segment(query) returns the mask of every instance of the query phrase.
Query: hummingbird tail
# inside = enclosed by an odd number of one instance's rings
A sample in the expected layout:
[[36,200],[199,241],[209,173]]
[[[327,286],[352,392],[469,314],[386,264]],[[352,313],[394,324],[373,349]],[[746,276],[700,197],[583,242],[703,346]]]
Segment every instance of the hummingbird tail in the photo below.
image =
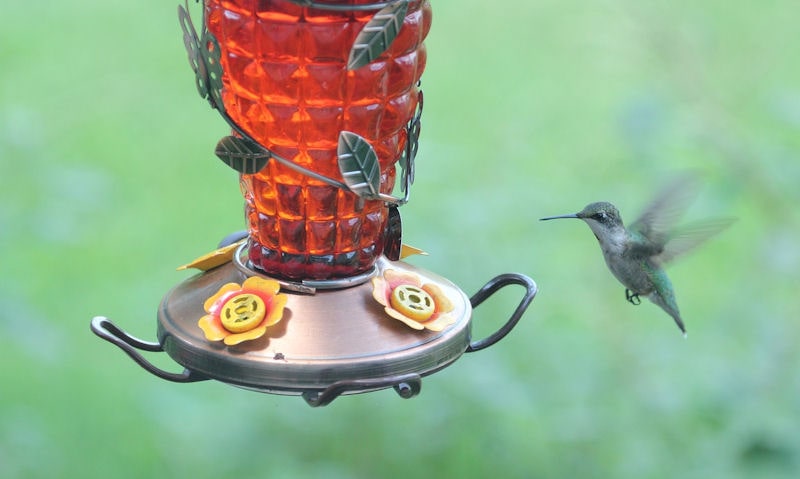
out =
[[657,292],[654,292],[649,295],[649,299],[670,315],[685,337],[687,333],[686,329],[677,306],[674,301],[674,298],[670,297],[671,301],[668,301]]
[[684,324],[680,316],[676,314],[673,318],[675,322],[685,337],[687,336],[687,332]]

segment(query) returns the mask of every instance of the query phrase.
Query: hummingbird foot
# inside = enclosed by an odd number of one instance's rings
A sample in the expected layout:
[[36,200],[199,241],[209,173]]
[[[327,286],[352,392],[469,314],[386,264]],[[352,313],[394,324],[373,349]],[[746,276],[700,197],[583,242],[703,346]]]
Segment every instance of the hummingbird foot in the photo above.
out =
[[637,305],[641,304],[641,300],[638,293],[633,293],[631,290],[627,289],[625,290],[626,300],[633,305]]

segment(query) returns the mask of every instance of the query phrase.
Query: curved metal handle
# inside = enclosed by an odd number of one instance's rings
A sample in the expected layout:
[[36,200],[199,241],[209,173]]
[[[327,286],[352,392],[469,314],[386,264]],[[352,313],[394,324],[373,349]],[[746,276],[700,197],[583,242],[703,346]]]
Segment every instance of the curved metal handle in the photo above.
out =
[[395,390],[402,398],[407,399],[415,396],[421,391],[421,378],[419,374],[413,373],[407,374],[375,379],[345,380],[335,382],[322,391],[307,391],[302,394],[303,399],[312,407],[326,406],[341,395],[348,392],[354,392],[380,389],[392,386]]
[[473,309],[479,305],[498,290],[508,285],[520,285],[526,288],[526,292],[519,304],[507,321],[501,328],[491,335],[483,339],[470,342],[465,352],[474,352],[488,347],[496,343],[508,334],[516,325],[537,293],[537,287],[535,282],[530,278],[524,275],[515,273],[506,273],[498,276],[492,279],[474,295],[469,299]]
[[184,383],[207,380],[208,378],[196,372],[186,369],[181,373],[171,373],[163,370],[157,367],[145,359],[136,349],[152,352],[163,352],[163,348],[159,343],[140,340],[126,333],[105,317],[98,316],[94,318],[91,323],[91,330],[99,337],[114,344],[120,348],[145,370],[158,377],[170,381]]

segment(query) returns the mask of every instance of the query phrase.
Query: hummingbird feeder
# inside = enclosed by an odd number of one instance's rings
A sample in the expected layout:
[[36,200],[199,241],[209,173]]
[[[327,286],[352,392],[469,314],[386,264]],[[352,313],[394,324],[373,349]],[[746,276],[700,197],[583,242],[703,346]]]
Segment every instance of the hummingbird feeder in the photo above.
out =
[[[173,288],[163,299],[157,313],[157,343],[134,338],[103,316],[91,321],[92,332],[119,347],[148,372],[168,381],[191,382],[211,379],[265,393],[300,395],[312,406],[324,406],[341,395],[393,388],[404,398],[415,396],[421,389],[421,378],[448,366],[466,352],[473,352],[495,344],[514,328],[536,294],[535,281],[522,274],[499,274],[470,298],[448,279],[401,261],[413,249],[402,244],[399,208],[410,199],[423,103],[420,79],[427,60],[423,41],[432,23],[429,0],[202,0],[202,23],[195,26],[187,3],[177,9],[198,92],[219,112],[232,131],[217,143],[215,155],[239,173],[248,230],[223,239],[216,250],[183,267],[201,271]],[[475,341],[471,335],[472,310],[498,290],[511,284],[524,287],[523,297],[506,322],[490,336]],[[185,369],[179,373],[166,372],[146,360],[139,351],[164,352]]]

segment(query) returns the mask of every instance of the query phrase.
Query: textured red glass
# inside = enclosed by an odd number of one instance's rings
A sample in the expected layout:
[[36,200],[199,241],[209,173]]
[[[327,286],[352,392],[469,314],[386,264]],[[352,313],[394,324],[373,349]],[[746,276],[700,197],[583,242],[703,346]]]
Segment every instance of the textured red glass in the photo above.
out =
[[[274,153],[325,176],[342,181],[337,162],[337,147],[340,131],[349,131],[364,137],[376,151],[381,168],[381,192],[390,193],[395,185],[395,165],[406,143],[405,126],[414,114],[418,100],[417,83],[425,67],[426,55],[423,40],[430,28],[431,10],[428,0],[411,1],[398,35],[387,50],[369,64],[354,70],[346,69],[350,52],[357,35],[376,11],[332,11],[299,6],[287,0],[205,0],[206,26],[219,42],[223,72],[223,102],[229,116],[253,138]],[[293,279],[327,279],[353,275],[369,270],[383,251],[387,208],[382,201],[361,201],[354,194],[298,172],[272,159],[260,173],[240,176],[249,230],[249,256],[253,265],[273,275]],[[374,0],[347,0],[338,4],[356,5],[369,3]]]

